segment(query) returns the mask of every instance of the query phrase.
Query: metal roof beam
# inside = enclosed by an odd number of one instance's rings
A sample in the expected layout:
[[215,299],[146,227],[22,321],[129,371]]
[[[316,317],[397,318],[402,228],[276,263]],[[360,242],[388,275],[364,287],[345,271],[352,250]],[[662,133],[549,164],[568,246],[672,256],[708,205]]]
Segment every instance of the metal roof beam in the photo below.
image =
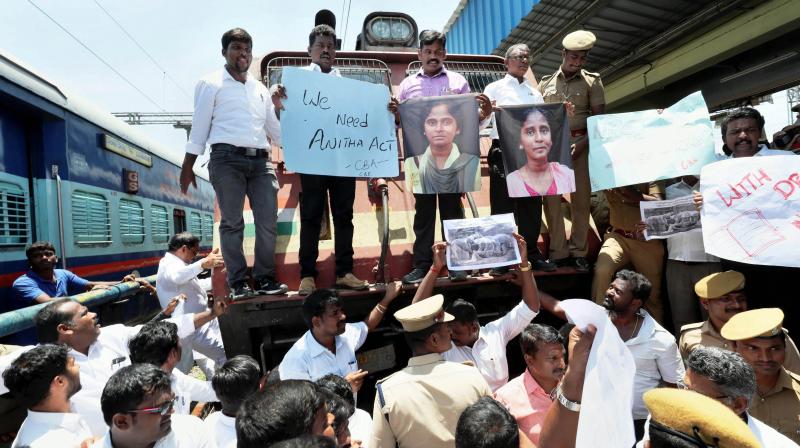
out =
[[530,64],[532,67],[541,57],[555,46],[560,43],[564,36],[566,36],[575,26],[580,24],[595,13],[598,9],[607,5],[612,0],[595,0],[585,8],[568,23],[562,27],[562,31],[553,35],[531,55]]
[[[800,2],[793,0],[771,0],[743,13],[729,21],[697,37],[653,60],[645,67],[641,67],[606,85],[606,101],[612,107],[634,99],[648,92],[662,87],[676,80],[706,68],[790,31],[800,27]],[[627,64],[633,60],[630,55],[619,60]],[[621,64],[615,63],[601,73]],[[675,33],[677,27],[669,31]]]

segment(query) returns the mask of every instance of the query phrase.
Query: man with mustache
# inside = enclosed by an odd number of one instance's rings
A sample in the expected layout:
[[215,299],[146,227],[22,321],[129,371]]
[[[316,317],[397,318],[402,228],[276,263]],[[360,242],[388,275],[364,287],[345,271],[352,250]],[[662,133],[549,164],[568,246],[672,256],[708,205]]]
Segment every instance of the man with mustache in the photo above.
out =
[[25,446],[37,447],[58,446],[72,448],[77,448],[87,439],[92,438],[92,433],[81,415],[71,412],[69,399],[81,389],[80,370],[73,357],[68,354],[68,347],[58,344],[44,344],[27,351],[14,361],[8,370],[3,373],[4,380],[11,393],[28,409],[28,414],[13,443],[12,447]]
[[[418,57],[422,65],[418,72],[405,78],[400,85],[398,97],[390,99],[389,110],[395,114],[395,122],[400,125],[398,106],[400,102],[411,98],[470,93],[469,83],[462,75],[447,70],[443,63],[447,56],[446,47],[446,36],[442,33],[432,30],[425,30],[420,33]],[[465,218],[460,193],[432,194],[424,194],[414,193],[415,202],[414,227],[415,238],[413,249],[413,270],[403,277],[403,283],[414,284],[422,281],[433,262],[432,248],[435,236],[437,200],[441,220]],[[485,120],[491,113],[491,102],[486,95],[480,94],[477,99],[480,110],[480,120]],[[465,280],[467,276],[465,271],[452,271],[449,278],[454,281]]]
[[784,313],[778,308],[766,308],[742,312],[732,317],[721,329],[721,335],[726,339],[734,342],[734,348],[755,370],[757,389],[752,398],[749,413],[791,439],[796,443],[800,443],[800,376],[787,370],[783,366],[786,354],[786,335],[782,328]]
[[364,343],[369,332],[374,330],[382,320],[390,304],[399,294],[401,285],[399,281],[387,284],[384,298],[370,311],[365,320],[355,323],[346,323],[346,318],[341,301],[334,290],[320,289],[313,292],[306,297],[302,306],[302,316],[309,330],[296,341],[286,354],[278,367],[281,380],[293,379],[314,381],[328,374],[334,374],[343,377],[350,383],[354,393],[358,392],[367,373],[359,369],[355,353]]
[[548,325],[536,324],[529,324],[520,335],[520,344],[526,366],[525,372],[507,383],[495,392],[495,398],[506,407],[516,420],[520,428],[534,444],[539,444],[539,437],[546,414],[553,402],[554,392],[566,371],[564,337],[554,328]]
[[[215,191],[221,214],[219,230],[222,253],[227,271],[227,280],[232,300],[240,300],[260,294],[284,294],[289,288],[276,280],[275,261],[275,247],[277,235],[277,193],[279,186],[271,160],[271,146],[280,144],[280,127],[269,91],[262,83],[248,74],[252,59],[252,38],[244,29],[233,28],[222,35],[222,55],[225,59],[225,67],[202,78],[196,85],[192,127],[180,176],[180,189],[185,195],[190,185],[196,185],[193,167],[197,158],[204,153],[207,144],[211,146],[208,170]],[[245,196],[249,199],[255,230],[254,264],[252,270],[255,291],[247,282],[247,265],[242,245],[245,227],[243,212]]]
[[[634,357],[635,363],[633,417],[637,440],[641,439],[644,433],[644,425],[648,412],[643,401],[643,394],[649,390],[660,386],[675,387],[683,377],[685,370],[674,336],[661,326],[643,307],[651,293],[652,283],[642,274],[628,270],[622,270],[616,273],[615,278],[607,288],[602,304],[608,311],[609,318],[617,329],[621,338]],[[548,294],[538,291],[542,307],[566,321],[566,315],[560,306],[560,302]]]
[[[708,313],[708,319],[702,322],[684,325],[681,329],[681,334],[679,340],[679,347],[683,358],[686,359],[697,346],[716,347],[732,350],[733,344],[721,336],[719,332],[724,325],[735,315],[748,309],[747,295],[744,290],[745,284],[745,276],[738,271],[727,271],[709,275],[703,278],[695,284],[694,289],[704,310]],[[786,358],[783,365],[790,371],[796,372],[800,371],[800,355],[794,341],[786,334]]]
[[596,40],[595,34],[587,31],[579,30],[566,35],[562,42],[562,64],[554,74],[543,77],[538,87],[546,103],[556,103],[569,102],[575,106],[574,116],[569,119],[576,190],[570,196],[571,219],[572,223],[569,242],[566,237],[561,206],[561,196],[544,196],[543,203],[550,237],[549,258],[556,264],[562,266],[570,265],[580,272],[587,272],[592,268],[587,259],[591,188],[589,183],[588,156],[589,148],[586,121],[589,116],[603,114],[605,110],[604,88],[599,74],[587,71],[583,67]]

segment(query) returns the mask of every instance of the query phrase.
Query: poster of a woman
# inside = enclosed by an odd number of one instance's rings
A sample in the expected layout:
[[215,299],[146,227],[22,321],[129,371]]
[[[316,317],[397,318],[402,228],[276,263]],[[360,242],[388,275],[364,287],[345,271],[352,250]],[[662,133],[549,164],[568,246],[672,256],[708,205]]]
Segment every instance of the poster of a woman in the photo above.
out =
[[574,172],[571,166],[571,161],[566,113],[563,105],[559,104],[513,107],[505,107],[496,112],[498,131],[502,146],[508,148],[518,148],[518,151],[503,151],[509,197],[520,197],[556,195],[575,192]]
[[404,172],[413,192],[417,194],[456,193],[475,191],[480,189],[480,165],[477,129],[477,110],[474,106],[475,102],[473,95],[458,95],[412,100],[399,106],[403,122],[404,146],[406,156]]

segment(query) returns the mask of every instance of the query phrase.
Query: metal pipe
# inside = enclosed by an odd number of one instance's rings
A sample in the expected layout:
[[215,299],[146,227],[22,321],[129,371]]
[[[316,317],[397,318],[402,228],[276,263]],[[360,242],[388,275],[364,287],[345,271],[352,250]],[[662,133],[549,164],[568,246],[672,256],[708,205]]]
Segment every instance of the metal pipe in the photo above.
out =
[[57,206],[57,211],[59,234],[59,239],[60,257],[62,269],[67,269],[67,260],[65,238],[63,214],[62,191],[62,182],[59,173],[59,167],[55,164],[51,166],[52,174],[56,180]]
[[[133,296],[140,292],[140,285],[136,282],[131,281],[111,286],[109,289],[100,289],[76,295],[70,298],[88,307],[93,307],[102,305],[117,300]],[[0,314],[0,336],[5,336],[35,326],[35,318],[39,310],[48,304],[43,303],[21,309]],[[144,279],[154,285],[156,281],[156,276],[154,275]]]
[[474,218],[478,218],[479,216],[477,206],[470,192],[467,192],[466,195],[473,217]]
[[387,283],[385,264],[388,253],[389,245],[390,241],[389,237],[390,233],[389,222],[388,197],[388,183],[383,179],[378,179],[375,184],[375,188],[381,193],[383,217],[383,235],[381,245],[381,252],[376,273],[376,283]]

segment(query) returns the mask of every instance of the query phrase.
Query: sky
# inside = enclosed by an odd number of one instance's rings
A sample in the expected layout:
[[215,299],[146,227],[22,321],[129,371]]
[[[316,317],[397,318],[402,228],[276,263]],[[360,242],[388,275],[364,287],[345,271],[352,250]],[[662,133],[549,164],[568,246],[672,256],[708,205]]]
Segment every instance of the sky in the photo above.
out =
[[[337,15],[337,35],[343,39],[343,50],[353,50],[367,13],[387,10],[387,2],[378,0],[287,0],[234,0],[230,1],[188,0],[3,0],[3,11],[0,15],[0,52],[10,54],[51,81],[111,112],[158,112],[192,112],[194,85],[200,77],[221,67],[223,63],[220,39],[223,32],[234,27],[246,28],[253,38],[254,66],[258,56],[274,50],[305,50],[316,11],[327,8]],[[404,0],[397,2],[396,11],[408,14],[415,19],[420,30],[428,28],[442,29],[455,9],[459,0]],[[185,131],[168,126],[150,125],[136,128],[182,155],[186,139]],[[142,91],[138,92],[33,6],[38,6]],[[147,55],[126,35],[125,30],[146,50]]]

